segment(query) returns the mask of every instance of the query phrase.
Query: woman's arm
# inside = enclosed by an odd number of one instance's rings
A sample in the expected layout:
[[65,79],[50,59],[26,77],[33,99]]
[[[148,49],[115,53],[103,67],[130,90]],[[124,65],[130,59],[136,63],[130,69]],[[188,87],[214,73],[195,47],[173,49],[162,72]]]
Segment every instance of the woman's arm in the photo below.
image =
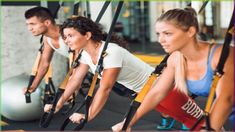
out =
[[[104,69],[103,72],[102,78],[100,82],[100,85],[94,97],[89,109],[88,120],[89,121],[93,119],[101,110],[106,102],[110,92],[111,91],[114,84],[115,83],[121,69],[119,68],[110,68],[108,69]],[[71,116],[70,115],[70,120],[74,123],[80,123],[80,120],[83,118],[85,118],[85,114],[75,113]]]
[[110,69],[105,69],[103,72],[102,78],[100,84],[100,85],[96,93],[89,109],[89,116],[88,120],[92,120],[101,110],[105,104],[108,98],[110,91],[111,91],[114,84],[115,83],[121,69],[122,68],[108,68]]
[[[214,102],[213,103],[213,107],[212,107],[210,115],[211,127],[217,131],[221,130],[231,111],[234,103],[234,49],[232,48],[230,48],[230,53],[225,64],[224,69],[224,74],[219,80],[218,84],[216,88],[216,98]],[[213,68],[214,67],[217,66],[221,51],[221,48],[218,48],[216,51],[212,61],[212,65],[214,64]],[[213,62],[217,62],[217,63],[213,63]]]
[[172,54],[167,61],[167,66],[164,70],[162,74],[159,78],[155,84],[150,90],[144,99],[137,111],[135,115],[130,123],[129,128],[134,125],[137,121],[138,120],[144,115],[148,112],[155,108],[166,95],[167,95],[168,91],[172,89],[173,88],[174,78],[174,62]]
[[57,108],[55,109],[59,110],[63,105],[72,95],[77,89],[80,89],[80,87],[84,78],[88,71],[89,67],[88,65],[81,63],[80,64],[76,69],[75,68],[72,75],[69,80],[67,84],[64,92],[59,100],[57,104]]

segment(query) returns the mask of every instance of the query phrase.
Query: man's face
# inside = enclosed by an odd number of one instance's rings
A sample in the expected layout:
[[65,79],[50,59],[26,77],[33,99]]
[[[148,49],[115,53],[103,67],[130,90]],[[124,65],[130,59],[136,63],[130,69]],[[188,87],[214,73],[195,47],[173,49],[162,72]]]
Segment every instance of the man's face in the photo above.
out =
[[46,33],[47,31],[47,27],[45,23],[46,22],[41,20],[37,17],[35,16],[33,17],[32,17],[28,19],[26,19],[26,23],[29,31],[31,31],[31,32],[34,36],[38,36]]

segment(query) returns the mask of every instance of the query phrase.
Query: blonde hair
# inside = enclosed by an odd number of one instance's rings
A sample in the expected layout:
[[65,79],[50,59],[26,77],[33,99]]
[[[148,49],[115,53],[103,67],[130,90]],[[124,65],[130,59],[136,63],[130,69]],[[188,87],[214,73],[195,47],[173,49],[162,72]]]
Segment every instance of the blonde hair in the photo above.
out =
[[178,51],[176,51],[174,52],[175,56],[175,64],[174,62],[175,66],[175,89],[187,95],[188,95],[188,92],[186,82],[186,72],[185,68],[186,66],[186,62],[184,57],[183,54]]
[[171,23],[177,27],[184,31],[188,31],[191,26],[195,27],[198,34],[199,30],[199,24],[197,19],[197,15],[196,11],[192,8],[190,7],[186,7],[188,8],[180,9],[178,8],[169,10],[161,15],[157,20],[157,22],[162,22],[166,21]]

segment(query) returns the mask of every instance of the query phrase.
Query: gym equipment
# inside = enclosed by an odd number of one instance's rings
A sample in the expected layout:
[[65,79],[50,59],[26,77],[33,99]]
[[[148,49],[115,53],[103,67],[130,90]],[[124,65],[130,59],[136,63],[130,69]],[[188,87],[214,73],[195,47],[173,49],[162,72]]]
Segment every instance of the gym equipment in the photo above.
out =
[[138,108],[141,104],[144,99],[145,95],[147,94],[151,87],[153,83],[156,79],[159,76],[166,65],[168,57],[169,57],[169,54],[167,54],[164,58],[159,65],[157,65],[155,69],[150,76],[148,80],[141,91],[138,93],[137,97],[133,100],[132,101],[130,105],[130,107],[127,113],[126,113],[124,118],[125,120],[122,130],[126,130],[129,124],[136,112]]
[[8,119],[16,121],[29,121],[39,119],[41,115],[42,109],[42,102],[41,100],[42,90],[41,88],[37,88],[37,90],[33,93],[31,94],[33,95],[31,98],[32,102],[30,103],[26,103],[22,88],[27,85],[28,80],[28,76],[24,74],[22,74],[5,80],[2,82],[1,97],[2,106],[1,109],[1,114]]
[[[123,5],[123,1],[119,1],[116,12],[115,13],[113,18],[112,23],[110,27],[108,35],[105,41],[104,47],[103,49],[95,71],[95,75],[93,77],[92,82],[87,95],[85,98],[85,100],[80,107],[75,110],[74,112],[79,112],[79,111],[85,104],[85,119],[81,119],[79,124],[78,124],[74,130],[81,130],[85,125],[88,121],[88,116],[89,108],[92,102],[94,90],[96,85],[96,83],[98,79],[98,75],[102,72],[103,68],[103,60],[106,55],[107,55],[106,50],[108,46],[108,44],[111,39],[111,35],[114,29],[114,27],[118,18],[119,15],[122,7]],[[99,22],[99,21],[110,2],[111,1],[106,1],[103,6],[103,7],[100,12],[95,22]],[[71,121],[70,120],[68,116],[64,122],[61,127],[61,128],[59,129],[63,131],[66,127]]]
[[[82,51],[80,53],[75,61],[73,61],[74,59],[74,52],[71,51],[70,53],[70,57],[69,62],[71,67],[70,67],[69,71],[66,76],[62,83],[60,84],[59,88],[58,88],[54,98],[49,102],[48,103],[48,104],[52,104],[52,108],[51,108],[50,112],[44,112],[40,120],[39,125],[40,127],[47,128],[49,125],[53,117],[54,113],[56,109],[56,105],[58,101],[62,95],[64,91],[69,80],[70,75],[71,76],[73,69],[77,67],[79,64],[78,60],[80,59]],[[72,67],[72,62],[77,64]],[[75,104],[75,103],[73,100],[73,104],[72,108]]]
[[210,92],[208,97],[206,105],[204,111],[203,115],[194,125],[190,130],[191,131],[195,130],[195,128],[202,122],[200,121],[205,121],[206,125],[205,128],[201,128],[209,131],[213,131],[215,129],[211,128],[209,116],[213,101],[215,96],[216,88],[220,78],[223,76],[224,72],[223,70],[224,66],[225,63],[227,59],[229,54],[230,44],[232,40],[234,32],[234,26],[235,12],[233,9],[233,11],[229,26],[226,33],[225,39],[224,41],[222,50],[219,61],[216,68],[214,72],[213,79],[211,86]]

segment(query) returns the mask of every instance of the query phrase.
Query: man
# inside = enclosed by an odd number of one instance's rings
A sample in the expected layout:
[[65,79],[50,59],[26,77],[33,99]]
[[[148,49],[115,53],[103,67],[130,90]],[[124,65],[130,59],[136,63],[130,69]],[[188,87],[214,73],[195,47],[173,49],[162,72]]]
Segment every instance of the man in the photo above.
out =
[[[56,24],[52,14],[48,8],[42,7],[35,7],[30,9],[25,12],[26,23],[29,31],[35,36],[43,35],[43,41],[44,45],[43,52],[41,56],[41,59],[38,67],[38,71],[33,82],[29,89],[30,93],[34,92],[38,86],[45,75],[49,67],[54,51],[55,51],[64,56],[68,57],[69,55],[68,51],[69,49],[67,45],[64,42],[59,32],[59,26],[57,25]],[[23,90],[26,91],[27,87]]]

